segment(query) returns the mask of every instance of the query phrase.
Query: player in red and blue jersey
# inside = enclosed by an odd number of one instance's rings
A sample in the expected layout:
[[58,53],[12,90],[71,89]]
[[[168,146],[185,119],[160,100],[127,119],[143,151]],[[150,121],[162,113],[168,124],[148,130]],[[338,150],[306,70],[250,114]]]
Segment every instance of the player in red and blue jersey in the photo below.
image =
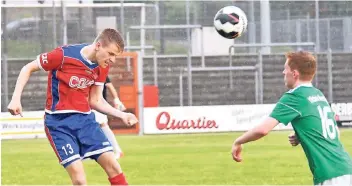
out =
[[102,96],[103,87],[109,70],[109,65],[115,62],[117,57],[123,52],[124,46],[124,42],[119,32],[113,29],[105,29],[95,40],[92,44],[84,44],[70,45],[59,47],[50,52],[39,55],[37,59],[29,63],[23,67],[19,75],[11,101],[8,106],[9,112],[13,115],[22,115],[21,96],[23,90],[31,74],[36,71],[43,70],[48,72],[48,77],[47,96],[45,108],[45,131],[52,147],[60,162],[67,171],[71,179],[73,185],[87,185],[82,160],[88,158],[94,159],[106,172],[112,185],[126,185],[128,184],[119,164],[115,159],[112,146],[96,121],[95,116],[91,109],[93,109],[105,114],[120,118],[128,125],[133,125],[138,122],[137,118],[133,114],[120,111],[112,107]]

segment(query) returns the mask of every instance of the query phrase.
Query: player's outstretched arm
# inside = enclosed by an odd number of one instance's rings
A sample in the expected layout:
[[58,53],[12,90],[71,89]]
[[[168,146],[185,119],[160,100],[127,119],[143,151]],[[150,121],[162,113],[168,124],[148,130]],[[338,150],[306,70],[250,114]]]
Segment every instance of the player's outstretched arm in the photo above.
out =
[[101,113],[115,117],[121,118],[125,124],[129,125],[133,125],[137,123],[138,121],[135,115],[134,115],[130,113],[126,113],[112,107],[102,96],[103,86],[101,86],[93,85],[90,91],[89,102],[92,109],[96,110]]
[[275,119],[271,117],[266,118],[263,122],[252,129],[248,131],[238,138],[237,138],[235,142],[238,144],[244,144],[253,141],[257,140],[267,135],[275,126],[279,124],[279,122]]
[[242,145],[249,142],[257,140],[265,136],[279,123],[276,119],[269,117],[266,119],[265,119],[262,123],[250,130],[245,133],[241,136],[236,139],[233,144],[232,149],[232,156],[234,160],[238,162],[242,161],[241,155]]
[[21,70],[17,80],[15,88],[13,94],[12,98],[8,106],[8,111],[13,115],[18,115],[18,114],[22,116],[21,96],[24,88],[27,83],[29,79],[31,74],[36,71],[39,71],[40,69],[37,60],[35,60],[25,65]]

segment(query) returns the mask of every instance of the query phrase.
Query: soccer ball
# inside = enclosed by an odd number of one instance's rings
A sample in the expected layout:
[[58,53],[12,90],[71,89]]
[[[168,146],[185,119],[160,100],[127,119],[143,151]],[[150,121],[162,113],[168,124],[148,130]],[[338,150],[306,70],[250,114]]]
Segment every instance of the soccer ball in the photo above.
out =
[[234,39],[239,37],[246,31],[248,22],[246,14],[239,8],[235,6],[226,6],[218,11],[214,18],[214,26],[218,33],[222,36],[228,39]]

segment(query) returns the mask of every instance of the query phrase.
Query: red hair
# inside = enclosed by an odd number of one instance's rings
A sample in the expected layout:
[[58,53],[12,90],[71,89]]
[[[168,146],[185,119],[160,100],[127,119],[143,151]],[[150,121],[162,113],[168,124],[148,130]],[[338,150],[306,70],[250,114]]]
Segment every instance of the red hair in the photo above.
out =
[[313,79],[317,69],[317,65],[315,57],[310,53],[308,52],[302,51],[298,51],[300,52],[288,52],[286,55],[286,57],[288,61],[288,65],[291,69],[292,70],[296,70],[299,72],[300,76],[300,80],[309,81]]

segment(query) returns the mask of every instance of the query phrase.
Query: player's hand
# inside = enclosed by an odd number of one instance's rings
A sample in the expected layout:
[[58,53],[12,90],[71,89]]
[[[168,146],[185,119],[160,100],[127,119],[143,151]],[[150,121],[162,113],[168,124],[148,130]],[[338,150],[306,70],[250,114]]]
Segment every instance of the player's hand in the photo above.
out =
[[20,101],[12,100],[11,101],[8,106],[8,111],[13,115],[21,115],[19,116],[23,117],[22,112],[22,108],[21,103]]
[[237,144],[236,141],[235,141],[232,146],[232,156],[233,160],[237,162],[241,162],[242,160],[241,154],[242,150],[242,146],[241,144]]
[[134,114],[130,113],[124,113],[123,117],[121,118],[126,125],[131,126],[136,125],[134,124],[138,123],[138,119],[137,118]]
[[292,133],[288,136],[289,142],[292,146],[298,146],[296,145],[300,144],[300,142],[296,135],[294,134],[296,133]]

